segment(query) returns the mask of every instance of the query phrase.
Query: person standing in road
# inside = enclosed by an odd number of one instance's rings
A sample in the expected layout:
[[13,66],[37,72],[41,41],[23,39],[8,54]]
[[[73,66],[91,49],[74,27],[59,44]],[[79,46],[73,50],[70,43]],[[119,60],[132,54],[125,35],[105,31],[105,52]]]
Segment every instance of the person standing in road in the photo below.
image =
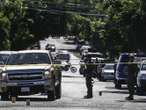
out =
[[125,98],[127,99],[125,100],[133,100],[134,99],[134,95],[135,87],[134,87],[136,83],[136,79],[138,71],[138,68],[136,63],[134,63],[134,56],[129,55],[131,56],[129,56],[128,69],[128,74],[127,85],[129,93],[129,96]]
[[90,57],[86,57],[85,59],[85,63],[86,67],[84,75],[86,82],[87,91],[87,95],[83,97],[86,99],[91,98],[93,97],[93,82],[92,84],[93,78],[92,80],[93,74],[93,65],[91,61],[91,58]]

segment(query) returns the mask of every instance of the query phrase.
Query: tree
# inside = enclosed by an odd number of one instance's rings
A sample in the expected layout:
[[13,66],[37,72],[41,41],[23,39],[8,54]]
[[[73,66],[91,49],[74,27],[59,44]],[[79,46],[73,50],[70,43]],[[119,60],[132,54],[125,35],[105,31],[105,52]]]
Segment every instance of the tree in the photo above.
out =
[[0,14],[0,32],[1,38],[0,43],[1,41],[1,46],[0,50],[15,50],[24,49],[26,46],[27,41],[29,41],[31,37],[30,36],[28,28],[28,22],[26,18],[25,17],[25,12],[22,7],[22,1],[20,0],[7,0],[3,2],[3,7],[1,7]]

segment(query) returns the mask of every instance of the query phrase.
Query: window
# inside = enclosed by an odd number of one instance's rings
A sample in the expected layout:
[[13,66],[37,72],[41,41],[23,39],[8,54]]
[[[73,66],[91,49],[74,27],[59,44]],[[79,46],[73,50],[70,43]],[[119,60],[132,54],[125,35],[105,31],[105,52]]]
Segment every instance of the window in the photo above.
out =
[[19,54],[14,54],[10,56],[10,58],[8,62],[9,65],[13,65],[26,64],[50,64],[51,62],[49,58],[48,54],[44,53],[17,53]]

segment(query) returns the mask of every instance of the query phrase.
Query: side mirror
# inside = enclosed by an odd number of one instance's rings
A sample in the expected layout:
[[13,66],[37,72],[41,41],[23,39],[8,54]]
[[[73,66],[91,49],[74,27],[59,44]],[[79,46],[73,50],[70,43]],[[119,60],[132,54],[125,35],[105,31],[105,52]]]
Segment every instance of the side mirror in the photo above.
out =
[[2,61],[0,61],[0,65],[4,65],[4,62]]

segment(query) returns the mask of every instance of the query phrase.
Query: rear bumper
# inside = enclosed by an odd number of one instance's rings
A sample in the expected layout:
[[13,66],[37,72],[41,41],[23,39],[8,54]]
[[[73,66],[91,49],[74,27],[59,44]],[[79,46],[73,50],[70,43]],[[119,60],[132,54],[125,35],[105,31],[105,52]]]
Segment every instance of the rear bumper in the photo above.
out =
[[113,80],[114,79],[114,75],[103,75],[103,78],[106,80]]

